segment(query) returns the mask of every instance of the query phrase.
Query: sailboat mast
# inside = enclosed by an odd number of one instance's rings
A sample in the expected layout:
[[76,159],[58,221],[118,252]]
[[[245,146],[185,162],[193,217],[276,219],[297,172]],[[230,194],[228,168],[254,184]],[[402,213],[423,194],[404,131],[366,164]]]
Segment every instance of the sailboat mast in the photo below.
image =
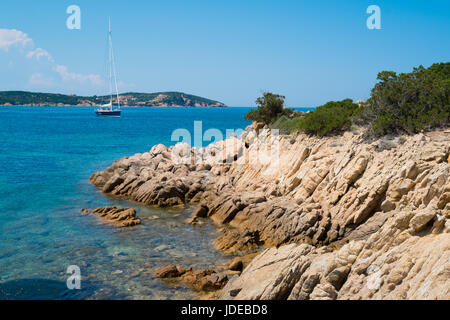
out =
[[[118,90],[118,86],[116,72],[115,60],[112,39],[111,20],[109,16],[108,21],[108,58],[109,80],[109,85],[110,93],[109,91],[110,101],[108,104],[103,104],[100,109],[96,109],[96,115],[103,116],[115,116],[120,117],[121,113],[120,108],[120,103]],[[117,98],[117,103],[118,107],[114,110],[113,103],[114,91],[113,93],[114,86],[116,91],[115,94]],[[108,94],[104,97],[107,98]],[[114,84],[113,81],[113,76],[114,78]]]
[[120,103],[118,90],[117,77],[116,67],[114,53],[112,41],[111,28],[110,19],[109,21],[109,36],[110,40],[111,56],[111,67],[114,78],[114,81],[116,93],[118,107],[120,110]]
[[109,17],[108,39],[109,53],[109,79],[110,97],[110,110],[112,110],[112,98],[113,94],[112,89],[113,91],[112,84],[112,47],[111,42],[112,44],[111,33],[111,22]]

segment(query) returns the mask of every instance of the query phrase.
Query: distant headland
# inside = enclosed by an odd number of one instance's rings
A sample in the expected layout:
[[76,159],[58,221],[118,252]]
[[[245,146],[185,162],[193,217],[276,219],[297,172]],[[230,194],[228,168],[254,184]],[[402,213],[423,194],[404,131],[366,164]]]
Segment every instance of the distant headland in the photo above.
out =
[[[100,106],[109,103],[110,96],[82,96],[47,93],[40,93],[21,91],[0,91],[0,106],[94,106]],[[154,107],[227,107],[223,103],[205,98],[180,92],[135,93],[134,92],[120,94],[119,97],[121,106]],[[113,97],[113,103],[116,104],[116,97]]]

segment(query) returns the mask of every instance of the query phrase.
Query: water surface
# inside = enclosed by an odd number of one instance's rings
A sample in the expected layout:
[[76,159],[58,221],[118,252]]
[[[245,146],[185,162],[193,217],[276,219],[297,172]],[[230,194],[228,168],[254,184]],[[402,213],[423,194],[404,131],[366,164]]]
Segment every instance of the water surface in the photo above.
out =
[[[193,209],[167,210],[151,208],[105,196],[88,183],[88,179],[93,172],[102,170],[121,157],[149,151],[157,142],[172,146],[171,136],[173,129],[184,128],[193,131],[194,121],[203,121],[203,129],[216,128],[222,130],[244,128],[250,123],[242,118],[250,108],[124,108],[122,118],[100,118],[95,116],[92,108],[0,107],[0,298],[41,299],[182,299],[194,297],[190,288],[169,285],[153,278],[152,273],[157,266],[170,263],[196,267],[205,267],[217,264],[226,258],[213,248],[211,242],[216,235],[216,229],[210,222],[196,228],[183,223]],[[143,225],[131,228],[120,228],[102,223],[96,216],[80,216],[80,209],[107,205],[135,207]],[[82,273],[82,290],[68,291],[65,284],[68,276],[65,271],[69,265],[79,265]]]

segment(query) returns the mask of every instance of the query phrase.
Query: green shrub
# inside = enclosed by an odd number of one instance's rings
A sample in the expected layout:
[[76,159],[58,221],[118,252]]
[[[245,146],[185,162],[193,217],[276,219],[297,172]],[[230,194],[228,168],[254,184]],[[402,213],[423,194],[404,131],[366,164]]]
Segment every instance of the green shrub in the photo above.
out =
[[299,130],[299,123],[301,122],[301,118],[303,118],[303,116],[299,116],[301,117],[296,117],[290,120],[285,121],[281,123],[279,127],[280,131],[281,132],[286,134],[295,132]]
[[290,119],[285,115],[281,115],[277,120],[270,125],[270,128],[273,129],[278,129],[281,135],[282,134],[289,134],[290,132],[291,131],[285,130],[282,127],[285,122],[290,121]]
[[350,128],[352,124],[352,117],[359,107],[350,99],[345,99],[345,100],[334,102],[329,102],[324,105],[319,107],[303,116],[284,122],[281,126],[282,129],[290,132],[299,131],[322,136],[341,132]]
[[245,117],[246,120],[250,120],[260,122],[267,124],[273,123],[283,113],[284,107],[284,101],[285,97],[280,95],[268,92],[264,92],[263,97],[259,97],[256,101],[257,109],[250,110]]
[[422,66],[416,68],[410,73],[397,74],[391,71],[384,71],[378,74],[377,78],[379,81],[372,90],[371,96],[364,110],[364,117],[369,121],[373,133],[377,135],[382,135],[401,132],[414,133],[424,129],[429,129],[443,125],[448,125],[450,113],[450,63],[441,63],[439,64],[433,64],[430,68],[426,69]]

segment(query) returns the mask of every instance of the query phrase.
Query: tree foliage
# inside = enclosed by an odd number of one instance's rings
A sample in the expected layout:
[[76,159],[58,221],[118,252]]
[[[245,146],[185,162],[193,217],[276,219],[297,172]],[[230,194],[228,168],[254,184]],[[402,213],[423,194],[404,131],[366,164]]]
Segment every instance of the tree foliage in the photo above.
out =
[[378,74],[378,82],[373,89],[363,114],[370,124],[374,134],[379,135],[401,132],[414,133],[424,129],[429,129],[449,123],[450,109],[450,63],[434,64],[426,70],[422,65],[412,71],[414,72],[397,74],[391,71],[383,71]]
[[450,124],[450,63],[437,63],[427,69],[422,66],[413,69],[412,73],[404,73],[398,74],[392,71],[383,71],[378,74],[378,81],[372,90],[369,100],[361,104],[356,104],[350,99],[329,102],[305,114],[294,113],[291,109],[283,108],[284,97],[270,93],[264,93],[263,97],[257,100],[259,108],[248,113],[246,119],[263,122],[279,128],[284,133],[290,133],[300,131],[321,136],[340,133],[351,128],[352,124],[365,125],[369,127],[369,133],[376,135],[381,135],[401,133],[414,133]]
[[260,122],[262,122],[266,124],[270,124],[275,121],[279,116],[283,114],[284,108],[284,101],[285,97],[281,95],[275,94],[268,92],[264,92],[262,97],[260,97],[256,100],[257,108],[250,110],[245,117],[246,120],[250,120]]

